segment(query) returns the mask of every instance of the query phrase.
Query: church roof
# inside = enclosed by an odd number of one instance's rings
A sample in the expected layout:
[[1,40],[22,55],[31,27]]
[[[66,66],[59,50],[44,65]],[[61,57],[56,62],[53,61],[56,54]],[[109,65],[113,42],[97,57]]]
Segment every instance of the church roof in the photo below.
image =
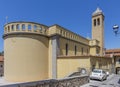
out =
[[93,13],[92,15],[95,16],[93,15],[103,14],[102,10],[98,7],[97,8]]

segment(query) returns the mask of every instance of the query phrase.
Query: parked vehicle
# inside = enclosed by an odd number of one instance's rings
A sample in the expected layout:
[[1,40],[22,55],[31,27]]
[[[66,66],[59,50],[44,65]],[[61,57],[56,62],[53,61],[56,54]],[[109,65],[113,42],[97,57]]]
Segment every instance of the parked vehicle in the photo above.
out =
[[101,69],[94,69],[91,74],[90,77],[90,79],[94,79],[101,80],[102,81],[107,79],[107,75],[105,71]]
[[110,75],[108,71],[106,71],[107,76],[109,76]]

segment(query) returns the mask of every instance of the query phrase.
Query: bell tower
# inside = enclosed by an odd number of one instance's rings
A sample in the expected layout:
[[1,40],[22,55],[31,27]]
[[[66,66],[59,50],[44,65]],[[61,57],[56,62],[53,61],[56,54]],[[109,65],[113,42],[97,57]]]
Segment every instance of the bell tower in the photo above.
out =
[[102,57],[104,50],[104,15],[101,9],[100,11],[100,8],[97,8],[96,11],[93,12],[92,17],[92,37],[93,41],[94,39],[99,41],[100,50],[99,53]]

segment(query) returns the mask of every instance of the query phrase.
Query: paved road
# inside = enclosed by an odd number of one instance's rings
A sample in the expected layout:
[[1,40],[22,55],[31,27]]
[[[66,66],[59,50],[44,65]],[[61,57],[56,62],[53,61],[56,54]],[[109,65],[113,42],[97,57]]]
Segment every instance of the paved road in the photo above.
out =
[[86,84],[82,86],[79,87],[120,87],[120,75],[117,75],[113,74],[111,75],[106,79],[108,80],[103,81],[103,82],[95,80],[90,80],[90,83]]

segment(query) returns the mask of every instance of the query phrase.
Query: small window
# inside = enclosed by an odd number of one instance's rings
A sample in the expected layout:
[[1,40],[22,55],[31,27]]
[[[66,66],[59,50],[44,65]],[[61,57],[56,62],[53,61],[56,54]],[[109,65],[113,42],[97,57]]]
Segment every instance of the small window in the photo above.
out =
[[66,55],[68,55],[68,44],[66,43],[65,47],[66,51]]
[[81,53],[83,56],[83,53],[84,49],[82,47],[81,49]]
[[22,24],[22,30],[25,30],[25,24]]
[[100,25],[100,19],[98,17],[97,21],[97,25]]
[[7,32],[7,27],[5,27],[5,32]]
[[94,19],[94,26],[96,26],[96,19]]
[[96,52],[98,55],[99,53],[99,49],[97,47]]
[[75,56],[77,53],[77,46],[75,44]]
[[34,31],[36,31],[37,30],[37,26],[35,24],[34,26]]
[[31,30],[31,25],[28,25],[28,30]]
[[12,31],[14,31],[14,25],[11,26]]
[[20,25],[18,23],[16,26],[17,31],[18,30],[20,29]]
[[10,32],[10,26],[8,26],[8,32]]

